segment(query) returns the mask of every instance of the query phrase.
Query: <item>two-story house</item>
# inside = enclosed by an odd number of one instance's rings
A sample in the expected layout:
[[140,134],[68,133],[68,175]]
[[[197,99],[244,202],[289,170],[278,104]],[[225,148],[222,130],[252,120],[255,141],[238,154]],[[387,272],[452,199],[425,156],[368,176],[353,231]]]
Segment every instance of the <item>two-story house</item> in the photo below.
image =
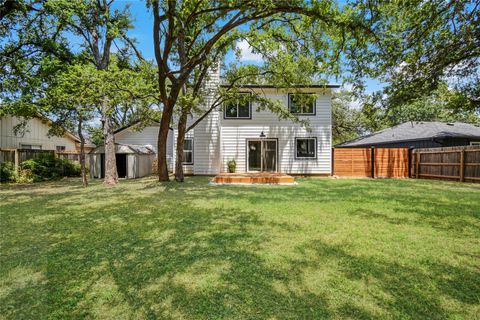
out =
[[[295,90],[281,89],[266,85],[243,85],[241,91],[247,98],[226,105],[212,112],[187,134],[184,149],[184,174],[203,175],[214,175],[228,171],[227,162],[233,159],[237,162],[236,172],[278,172],[302,175],[329,175],[331,171],[332,128],[331,91],[339,86],[333,85],[315,85],[295,88]],[[122,148],[130,150],[143,145],[156,154],[157,148],[158,125],[151,125],[138,130],[133,126],[118,131],[115,135],[118,155]],[[308,120],[308,126],[289,120],[280,120],[278,115],[268,110],[258,110],[258,106],[247,97],[253,93],[258,93],[269,99],[278,100],[301,119]],[[129,167],[134,167],[136,172],[142,172],[141,176],[150,173],[148,162],[135,160],[135,158],[148,156],[137,153],[136,157],[129,155],[126,161],[116,161],[123,167],[118,170],[126,177],[139,177],[133,171],[129,173]],[[175,168],[175,155],[177,129],[171,128],[167,146],[169,169]],[[314,94],[316,98],[310,104],[297,104],[299,92],[310,95]],[[219,85],[220,78],[218,73],[209,83],[210,86]],[[101,176],[99,164],[97,170],[92,168],[93,176]],[[194,122],[196,118],[190,117],[189,124]],[[128,159],[137,163],[128,165]]]

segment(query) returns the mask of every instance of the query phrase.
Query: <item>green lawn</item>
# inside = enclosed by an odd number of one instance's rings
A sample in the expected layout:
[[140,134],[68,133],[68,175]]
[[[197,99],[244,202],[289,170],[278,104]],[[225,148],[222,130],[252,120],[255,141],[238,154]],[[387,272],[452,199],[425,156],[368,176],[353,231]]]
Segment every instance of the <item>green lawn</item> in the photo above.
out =
[[210,186],[206,177],[193,177],[183,184],[171,183],[159,184],[152,178],[122,182],[117,188],[105,189],[96,181],[87,190],[81,189],[79,180],[68,180],[26,187],[14,186],[0,187],[0,318],[43,319],[97,318],[102,319],[341,319],[474,319],[480,316],[480,185],[412,180],[368,180],[300,179],[298,186]]

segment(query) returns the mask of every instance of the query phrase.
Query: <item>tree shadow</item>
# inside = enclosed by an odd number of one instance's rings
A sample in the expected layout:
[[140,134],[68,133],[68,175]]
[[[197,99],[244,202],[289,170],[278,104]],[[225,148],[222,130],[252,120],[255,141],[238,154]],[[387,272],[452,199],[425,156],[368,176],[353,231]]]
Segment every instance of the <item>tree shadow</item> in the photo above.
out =
[[[440,300],[444,296],[473,306],[478,300],[480,274],[471,267],[453,266],[434,261],[422,263],[431,271],[426,272],[401,261],[355,255],[345,247],[318,240],[305,239],[296,249],[299,254],[293,256],[276,252],[274,261],[269,260],[264,247],[276,234],[296,232],[296,227],[286,222],[264,219],[256,208],[262,208],[262,204],[271,203],[281,206],[294,201],[310,202],[314,205],[360,201],[355,210],[340,211],[336,214],[349,214],[368,220],[378,220],[397,225],[412,225],[420,223],[446,231],[457,230],[455,203],[444,202],[434,205],[435,195],[407,194],[408,184],[395,185],[388,197],[381,188],[391,187],[390,182],[360,181],[355,183],[303,180],[295,187],[216,187],[207,185],[209,178],[193,178],[184,183],[159,183],[147,178],[142,185],[135,181],[126,181],[117,187],[108,189],[95,185],[79,194],[77,189],[66,187],[45,197],[40,190],[24,190],[16,192],[16,196],[26,198],[13,207],[0,204],[0,208],[10,208],[2,217],[1,227],[10,226],[9,235],[1,238],[2,250],[0,274],[9,274],[0,295],[0,313],[10,318],[171,318],[314,319],[331,317],[369,319],[386,317],[440,319],[449,317]],[[312,270],[320,272],[337,272],[342,275],[324,284],[328,289],[313,290],[307,276]],[[420,205],[413,219],[409,210],[403,216],[394,216],[381,212],[386,208],[404,210],[414,201]],[[463,215],[470,219],[478,219],[476,208],[465,204]],[[253,205],[246,208],[237,205],[225,206],[230,199]],[[377,211],[363,206],[377,202],[385,203]],[[361,305],[365,299],[372,301],[376,308]],[[341,294],[332,294],[332,287]],[[358,296],[360,290],[366,297]]]

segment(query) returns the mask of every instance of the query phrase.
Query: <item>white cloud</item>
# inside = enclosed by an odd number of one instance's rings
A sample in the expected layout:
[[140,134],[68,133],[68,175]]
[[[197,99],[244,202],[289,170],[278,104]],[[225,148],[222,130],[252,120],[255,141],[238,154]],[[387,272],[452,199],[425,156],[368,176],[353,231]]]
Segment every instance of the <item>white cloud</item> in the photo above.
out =
[[237,43],[237,50],[239,50],[240,54],[240,61],[245,62],[245,61],[252,62],[262,62],[263,60],[262,55],[257,53],[253,53],[252,51],[252,47],[250,46],[246,40],[241,40],[241,41]]

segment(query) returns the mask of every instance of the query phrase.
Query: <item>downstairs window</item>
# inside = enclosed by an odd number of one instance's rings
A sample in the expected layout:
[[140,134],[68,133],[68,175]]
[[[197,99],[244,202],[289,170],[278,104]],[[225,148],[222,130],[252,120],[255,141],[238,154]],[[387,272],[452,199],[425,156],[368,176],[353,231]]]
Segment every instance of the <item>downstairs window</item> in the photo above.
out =
[[296,158],[299,159],[315,159],[316,157],[316,153],[317,139],[315,138],[296,138],[295,144],[296,148]]
[[191,138],[185,138],[184,145],[183,160],[183,164],[193,164],[193,139]]

